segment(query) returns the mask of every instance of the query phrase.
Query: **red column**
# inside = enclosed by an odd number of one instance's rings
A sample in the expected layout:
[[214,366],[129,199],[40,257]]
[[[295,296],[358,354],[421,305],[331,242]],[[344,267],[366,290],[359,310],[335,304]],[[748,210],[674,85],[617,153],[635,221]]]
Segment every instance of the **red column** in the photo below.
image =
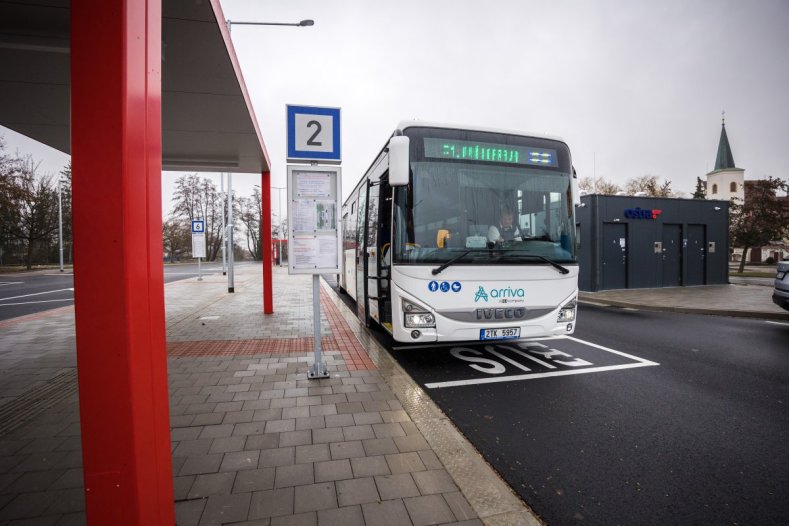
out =
[[264,314],[270,314],[274,313],[273,304],[272,273],[272,249],[271,226],[271,184],[270,171],[264,171],[262,174],[262,180],[261,185],[262,195],[261,239],[262,246],[263,278],[263,294]]
[[100,525],[171,525],[175,524],[171,465],[164,314],[161,221],[161,0],[82,0],[71,3],[71,128],[73,176],[76,337],[84,476],[88,524]]

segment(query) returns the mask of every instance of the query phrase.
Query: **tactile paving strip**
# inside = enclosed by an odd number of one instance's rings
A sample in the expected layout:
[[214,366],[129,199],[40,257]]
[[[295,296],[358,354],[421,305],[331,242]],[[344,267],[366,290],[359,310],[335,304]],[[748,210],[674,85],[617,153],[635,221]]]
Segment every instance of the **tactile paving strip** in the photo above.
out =
[[20,427],[60,401],[77,392],[77,369],[70,369],[59,373],[41,385],[31,389],[12,401],[0,406],[0,437]]

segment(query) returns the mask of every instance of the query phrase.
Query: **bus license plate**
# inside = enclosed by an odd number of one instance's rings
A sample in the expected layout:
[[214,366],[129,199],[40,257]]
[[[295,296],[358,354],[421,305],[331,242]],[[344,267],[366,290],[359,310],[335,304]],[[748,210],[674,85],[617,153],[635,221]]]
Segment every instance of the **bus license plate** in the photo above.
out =
[[480,340],[486,340],[503,339],[520,338],[520,330],[519,326],[514,328],[507,328],[485,329],[480,329]]

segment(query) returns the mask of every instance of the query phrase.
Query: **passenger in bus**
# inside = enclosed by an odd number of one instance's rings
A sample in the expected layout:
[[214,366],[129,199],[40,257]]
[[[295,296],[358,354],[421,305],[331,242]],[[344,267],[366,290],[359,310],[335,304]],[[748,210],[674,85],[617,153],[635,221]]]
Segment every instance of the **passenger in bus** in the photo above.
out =
[[521,233],[517,225],[514,224],[514,214],[512,210],[508,208],[503,208],[501,213],[498,227],[495,225],[491,225],[487,233],[488,240],[495,243],[499,243],[516,240],[520,241],[522,238]]

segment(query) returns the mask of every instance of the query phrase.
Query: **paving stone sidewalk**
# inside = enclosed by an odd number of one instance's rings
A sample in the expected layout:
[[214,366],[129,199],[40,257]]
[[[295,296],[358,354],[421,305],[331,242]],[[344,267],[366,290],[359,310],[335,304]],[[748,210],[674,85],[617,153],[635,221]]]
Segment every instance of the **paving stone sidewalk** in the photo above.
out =
[[[285,269],[275,269],[275,315],[263,317],[260,268],[257,264],[236,273],[236,294],[226,294],[226,279],[219,274],[166,285],[172,454],[177,524],[182,526],[223,524],[276,525],[482,524],[481,520],[444,465],[449,461],[457,470],[480,471],[472,466],[481,461],[452,441],[452,454],[442,460],[423,434],[437,425],[442,434],[447,422],[431,417],[417,424],[409,415],[419,406],[396,392],[403,382],[397,375],[388,383],[376,365],[378,351],[347,322],[348,314],[322,290],[322,342],[331,378],[309,381],[306,374],[312,355],[311,276],[288,276]],[[23,524],[64,525],[85,524],[72,308],[65,308],[3,324],[0,343],[0,526]],[[490,502],[490,495],[482,492],[479,502]],[[510,502],[504,511],[519,509]],[[417,415],[433,414],[422,408]]]

